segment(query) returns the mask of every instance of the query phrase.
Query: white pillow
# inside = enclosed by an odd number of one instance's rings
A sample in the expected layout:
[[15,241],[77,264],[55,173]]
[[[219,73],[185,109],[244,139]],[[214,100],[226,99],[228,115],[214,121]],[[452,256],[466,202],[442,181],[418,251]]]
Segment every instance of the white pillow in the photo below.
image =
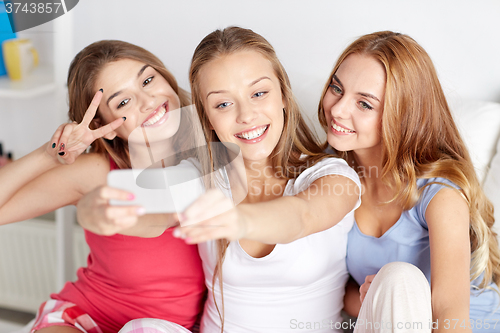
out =
[[484,182],[488,166],[495,153],[496,145],[500,135],[500,103],[465,100],[451,100],[450,105],[456,123],[468,149],[470,154],[480,182]]
[[500,170],[500,139],[497,144],[497,148],[496,153],[492,161],[487,175],[483,187],[485,193],[488,197],[493,203],[495,208],[495,224],[494,228],[496,232],[500,234]]

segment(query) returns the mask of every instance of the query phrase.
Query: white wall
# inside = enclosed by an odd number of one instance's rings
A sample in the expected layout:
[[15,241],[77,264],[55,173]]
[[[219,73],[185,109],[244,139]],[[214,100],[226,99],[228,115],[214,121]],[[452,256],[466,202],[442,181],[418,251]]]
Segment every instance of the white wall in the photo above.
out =
[[[369,0],[349,1],[327,0],[255,0],[251,1],[219,0],[194,0],[190,1],[166,0],[82,0],[71,12],[74,16],[74,41],[68,41],[71,57],[88,44],[101,39],[121,39],[144,47],[160,57],[177,78],[183,88],[189,89],[187,76],[191,57],[195,47],[204,36],[216,28],[237,25],[250,28],[266,37],[273,45],[291,77],[293,88],[305,112],[317,123],[316,110],[320,93],[336,58],[349,43],[362,34],[389,29],[409,34],[426,49],[434,61],[445,90],[449,95],[500,102],[500,44],[498,40],[500,32],[500,0],[467,1],[463,0]],[[8,126],[1,126],[0,139],[11,136]],[[50,25],[46,24],[38,29],[47,32],[54,31]],[[63,71],[67,70],[70,59],[59,64]],[[6,120],[5,114],[0,111],[0,124]],[[31,133],[38,139],[41,135],[41,131]],[[41,101],[36,101],[33,106],[40,108]],[[45,49],[42,54],[50,54]],[[31,121],[29,116],[24,121]],[[23,130],[17,125],[16,130]]]
[[160,57],[177,78],[183,88],[189,88],[187,76],[192,53],[203,37],[215,29],[232,25],[247,27],[261,34],[272,43],[291,78],[293,87],[305,112],[315,118],[319,95],[336,58],[349,43],[362,34],[383,30],[393,30],[409,34],[426,49],[434,61],[446,93],[467,98],[500,101],[500,44],[497,39],[500,32],[500,1],[494,0],[467,1],[455,0],[436,1],[432,0],[409,1],[391,0],[340,1],[336,0],[266,0],[244,1],[225,0],[195,1],[153,0],[134,1],[130,0],[86,0],[80,2],[75,9],[75,52],[90,43],[102,39],[121,39],[145,47]]

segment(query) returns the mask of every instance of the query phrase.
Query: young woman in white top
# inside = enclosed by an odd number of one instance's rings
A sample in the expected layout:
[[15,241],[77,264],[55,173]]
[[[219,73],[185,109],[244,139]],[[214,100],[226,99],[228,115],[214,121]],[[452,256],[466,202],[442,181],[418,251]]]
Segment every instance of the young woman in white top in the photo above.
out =
[[[325,154],[306,125],[292,94],[289,80],[271,45],[261,36],[248,29],[232,27],[212,32],[201,41],[194,54],[190,72],[192,95],[208,142],[224,143],[210,146],[211,164],[201,166],[215,171],[225,164],[223,147],[237,145],[241,152],[246,173],[243,178],[249,194],[235,207],[230,196],[239,191],[235,179],[229,178],[229,198],[220,191],[210,190],[179,216],[182,227],[175,232],[188,243],[198,243],[209,293],[201,324],[201,332],[282,332],[289,331],[340,332],[340,312],[343,306],[344,286],[348,276],[345,261],[347,235],[353,224],[353,211],[360,203],[360,188],[358,176],[343,160]],[[79,217],[89,223],[113,223],[112,218],[101,216],[91,221],[90,216],[96,217],[93,208],[102,198],[95,194],[88,197],[79,207]],[[149,319],[129,323],[122,331],[131,331],[144,328],[162,330],[160,321]]]

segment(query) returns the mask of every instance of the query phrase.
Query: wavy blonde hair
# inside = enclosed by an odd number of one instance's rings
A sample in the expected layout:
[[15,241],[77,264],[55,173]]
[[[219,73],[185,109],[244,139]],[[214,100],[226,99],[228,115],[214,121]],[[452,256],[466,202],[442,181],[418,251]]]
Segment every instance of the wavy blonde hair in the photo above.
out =
[[[164,77],[178,96],[182,107],[190,104],[189,94],[178,86],[176,79],[158,58],[150,52],[136,45],[117,40],[103,40],[91,44],[80,51],[72,61],[69,69],[67,82],[69,98],[69,110],[68,115],[70,120],[80,123],[98,88],[95,87],[96,81],[103,68],[109,63],[125,59],[135,60],[149,65]],[[112,141],[101,138],[97,139],[92,145],[92,152],[103,154],[112,158],[120,169],[125,168],[131,168],[128,146],[128,142],[116,136]],[[190,126],[191,120],[188,113],[182,113],[179,133],[182,133],[182,128]],[[173,143],[176,151],[183,151],[183,134],[175,137]],[[90,125],[90,129],[96,129],[99,124],[104,124],[98,111],[94,119],[99,121],[93,121]],[[191,148],[188,144],[186,147]]]
[[[484,278],[479,288],[483,289],[493,282],[500,286],[500,255],[496,234],[492,229],[494,223],[493,206],[482,190],[466,147],[455,124],[431,59],[423,48],[409,36],[389,31],[382,31],[362,36],[352,43],[340,56],[323,91],[318,110],[318,115],[321,125],[327,130],[326,122],[322,102],[334,74],[345,59],[352,54],[359,54],[369,56],[377,60],[384,66],[386,73],[386,88],[381,130],[381,136],[383,144],[383,160],[382,177],[387,184],[392,184],[396,194],[392,200],[397,200],[406,211],[417,203],[423,189],[417,189],[416,178],[425,178],[444,177],[460,187],[469,207],[470,214],[471,270],[470,279],[474,280],[484,272]],[[351,152],[337,152],[349,163],[355,167]]]
[[[241,51],[253,50],[259,53],[269,60],[279,81],[285,106],[284,113],[284,127],[280,138],[271,155],[271,163],[273,174],[282,179],[294,179],[304,170],[329,155],[324,153],[315,135],[311,132],[301,115],[300,110],[292,93],[291,86],[287,73],[277,57],[273,48],[266,39],[251,30],[238,27],[229,27],[222,30],[216,30],[205,37],[196,48],[192,60],[190,71],[190,78],[192,97],[202,124],[207,142],[220,142],[215,131],[211,129],[210,123],[205,111],[200,91],[199,74],[202,67],[214,60]],[[222,296],[222,265],[227,247],[229,243],[227,240],[218,240],[218,262],[215,268],[212,284],[212,293],[216,280],[218,278]],[[210,163],[209,168],[215,170],[227,163],[227,158],[223,157],[224,153],[215,149],[220,145],[209,146]],[[224,327],[224,310],[222,301],[222,314],[214,297],[214,301],[221,320],[222,325],[221,332]],[[303,153],[307,158],[300,158]]]

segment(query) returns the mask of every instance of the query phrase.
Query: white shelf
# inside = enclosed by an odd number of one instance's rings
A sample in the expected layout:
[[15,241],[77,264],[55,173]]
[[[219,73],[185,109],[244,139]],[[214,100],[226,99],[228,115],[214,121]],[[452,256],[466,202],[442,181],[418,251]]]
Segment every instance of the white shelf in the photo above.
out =
[[15,99],[29,99],[41,96],[55,91],[56,86],[54,78],[54,73],[53,69],[47,66],[48,67],[37,67],[25,80],[19,81],[12,81],[6,76],[0,77],[0,98]]

